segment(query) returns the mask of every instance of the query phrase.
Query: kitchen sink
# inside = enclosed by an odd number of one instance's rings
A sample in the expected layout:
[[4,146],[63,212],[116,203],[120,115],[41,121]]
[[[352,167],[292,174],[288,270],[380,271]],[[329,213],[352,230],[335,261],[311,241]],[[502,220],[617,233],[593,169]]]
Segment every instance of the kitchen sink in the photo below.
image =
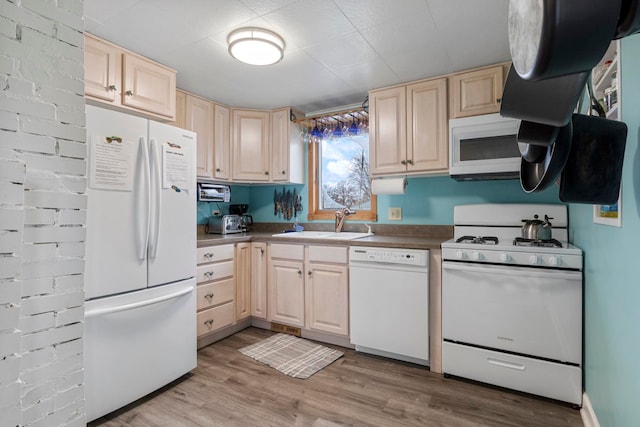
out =
[[271,236],[276,237],[283,237],[295,239],[321,239],[344,240],[352,240],[373,235],[372,233],[362,232],[340,232],[340,233],[324,231],[301,231],[299,232],[278,233]]

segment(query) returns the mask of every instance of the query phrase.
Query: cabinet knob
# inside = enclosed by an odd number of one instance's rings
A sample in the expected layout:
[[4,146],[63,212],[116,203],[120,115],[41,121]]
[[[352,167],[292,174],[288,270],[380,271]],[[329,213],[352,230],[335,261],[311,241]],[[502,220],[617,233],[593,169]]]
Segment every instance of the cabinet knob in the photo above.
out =
[[209,319],[205,321],[204,322],[205,326],[207,326],[210,330],[211,328],[211,327],[214,322],[214,320],[213,319]]
[[269,175],[269,172],[267,171],[264,172],[265,175]]
[[222,170],[220,168],[216,168],[216,172],[220,172]]
[[502,99],[501,98],[497,98],[496,101],[497,103],[501,103]]
[[311,276],[312,274],[312,272],[310,271],[308,271],[308,276]]
[[214,272],[212,271],[206,271],[205,273],[204,271],[204,276],[208,277],[206,278],[211,278],[214,274]]
[[212,299],[213,299],[214,295],[213,293],[209,293],[205,295],[204,294],[205,300],[206,298],[208,302],[211,303]]
[[209,259],[213,258],[214,254],[215,253],[206,253],[202,256],[205,256],[203,257]]
[[301,276],[302,276],[302,271],[298,270],[298,275]]
[[412,160],[407,160],[406,164],[407,163],[409,165],[413,165],[414,164]]
[[407,161],[406,160],[402,160],[400,163],[403,165],[406,165],[407,163]]
[[285,175],[286,173],[285,169],[284,171],[283,169],[281,172],[282,175]]
[[134,93],[130,90],[128,90],[124,93],[128,96],[132,96],[133,94]]
[[115,85],[109,85],[107,88],[108,91],[116,91],[117,89]]

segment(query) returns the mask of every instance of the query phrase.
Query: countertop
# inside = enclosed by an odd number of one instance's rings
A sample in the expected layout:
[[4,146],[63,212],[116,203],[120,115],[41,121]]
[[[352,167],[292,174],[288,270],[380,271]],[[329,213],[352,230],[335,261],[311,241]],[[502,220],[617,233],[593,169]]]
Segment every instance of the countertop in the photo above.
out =
[[308,239],[297,237],[288,237],[285,233],[281,236],[272,236],[279,231],[259,231],[248,233],[226,234],[228,235],[207,234],[199,230],[197,237],[197,246],[199,247],[251,241],[287,243],[298,244],[309,244],[343,246],[364,246],[421,249],[439,249],[442,242],[448,240],[453,236],[446,233],[437,232],[435,236],[423,235],[385,234],[375,234],[361,238],[349,240],[344,240],[312,238]]

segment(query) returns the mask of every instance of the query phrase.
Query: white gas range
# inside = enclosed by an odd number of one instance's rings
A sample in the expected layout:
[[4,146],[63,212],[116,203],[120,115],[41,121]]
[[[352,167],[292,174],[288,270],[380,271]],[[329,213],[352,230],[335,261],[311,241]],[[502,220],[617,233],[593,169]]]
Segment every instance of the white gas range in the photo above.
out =
[[[568,243],[568,217],[565,205],[513,204],[457,205],[454,210],[454,238],[442,244],[443,271],[442,282],[443,349],[442,364],[444,375],[454,375],[568,402],[580,407],[582,400],[582,250]],[[552,224],[552,239],[537,241],[522,239],[522,220],[532,219],[534,215],[549,216]]]

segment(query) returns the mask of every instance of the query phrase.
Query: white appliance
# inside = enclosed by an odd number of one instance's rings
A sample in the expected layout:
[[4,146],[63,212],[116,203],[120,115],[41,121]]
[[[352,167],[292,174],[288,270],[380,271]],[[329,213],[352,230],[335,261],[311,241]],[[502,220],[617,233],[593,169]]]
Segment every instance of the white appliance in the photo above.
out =
[[198,192],[197,200],[204,202],[223,202],[228,203],[230,200],[230,186],[222,184],[218,184],[205,182],[198,182],[197,186]]
[[452,179],[461,180],[518,179],[521,161],[521,156],[517,142],[520,120],[501,117],[499,113],[491,114],[449,120],[449,135],[450,141],[449,172]]
[[86,106],[86,114],[88,150],[87,229],[86,241],[84,367],[87,422],[95,419],[140,398],[185,374],[196,366],[196,309],[195,286],[196,264],[196,196],[195,159],[196,137],[194,133],[164,124],[92,106]]
[[[458,376],[568,402],[580,407],[582,400],[582,251],[567,242],[567,213],[565,205],[509,204],[460,205],[454,208],[454,239],[442,243],[442,331],[443,335],[442,366],[443,374]],[[552,240],[533,240],[521,239],[523,220],[546,215],[552,218]]]
[[349,253],[350,297],[350,338],[357,351],[396,359],[428,366],[429,354],[429,326],[428,322],[429,286],[429,250],[350,246]]

